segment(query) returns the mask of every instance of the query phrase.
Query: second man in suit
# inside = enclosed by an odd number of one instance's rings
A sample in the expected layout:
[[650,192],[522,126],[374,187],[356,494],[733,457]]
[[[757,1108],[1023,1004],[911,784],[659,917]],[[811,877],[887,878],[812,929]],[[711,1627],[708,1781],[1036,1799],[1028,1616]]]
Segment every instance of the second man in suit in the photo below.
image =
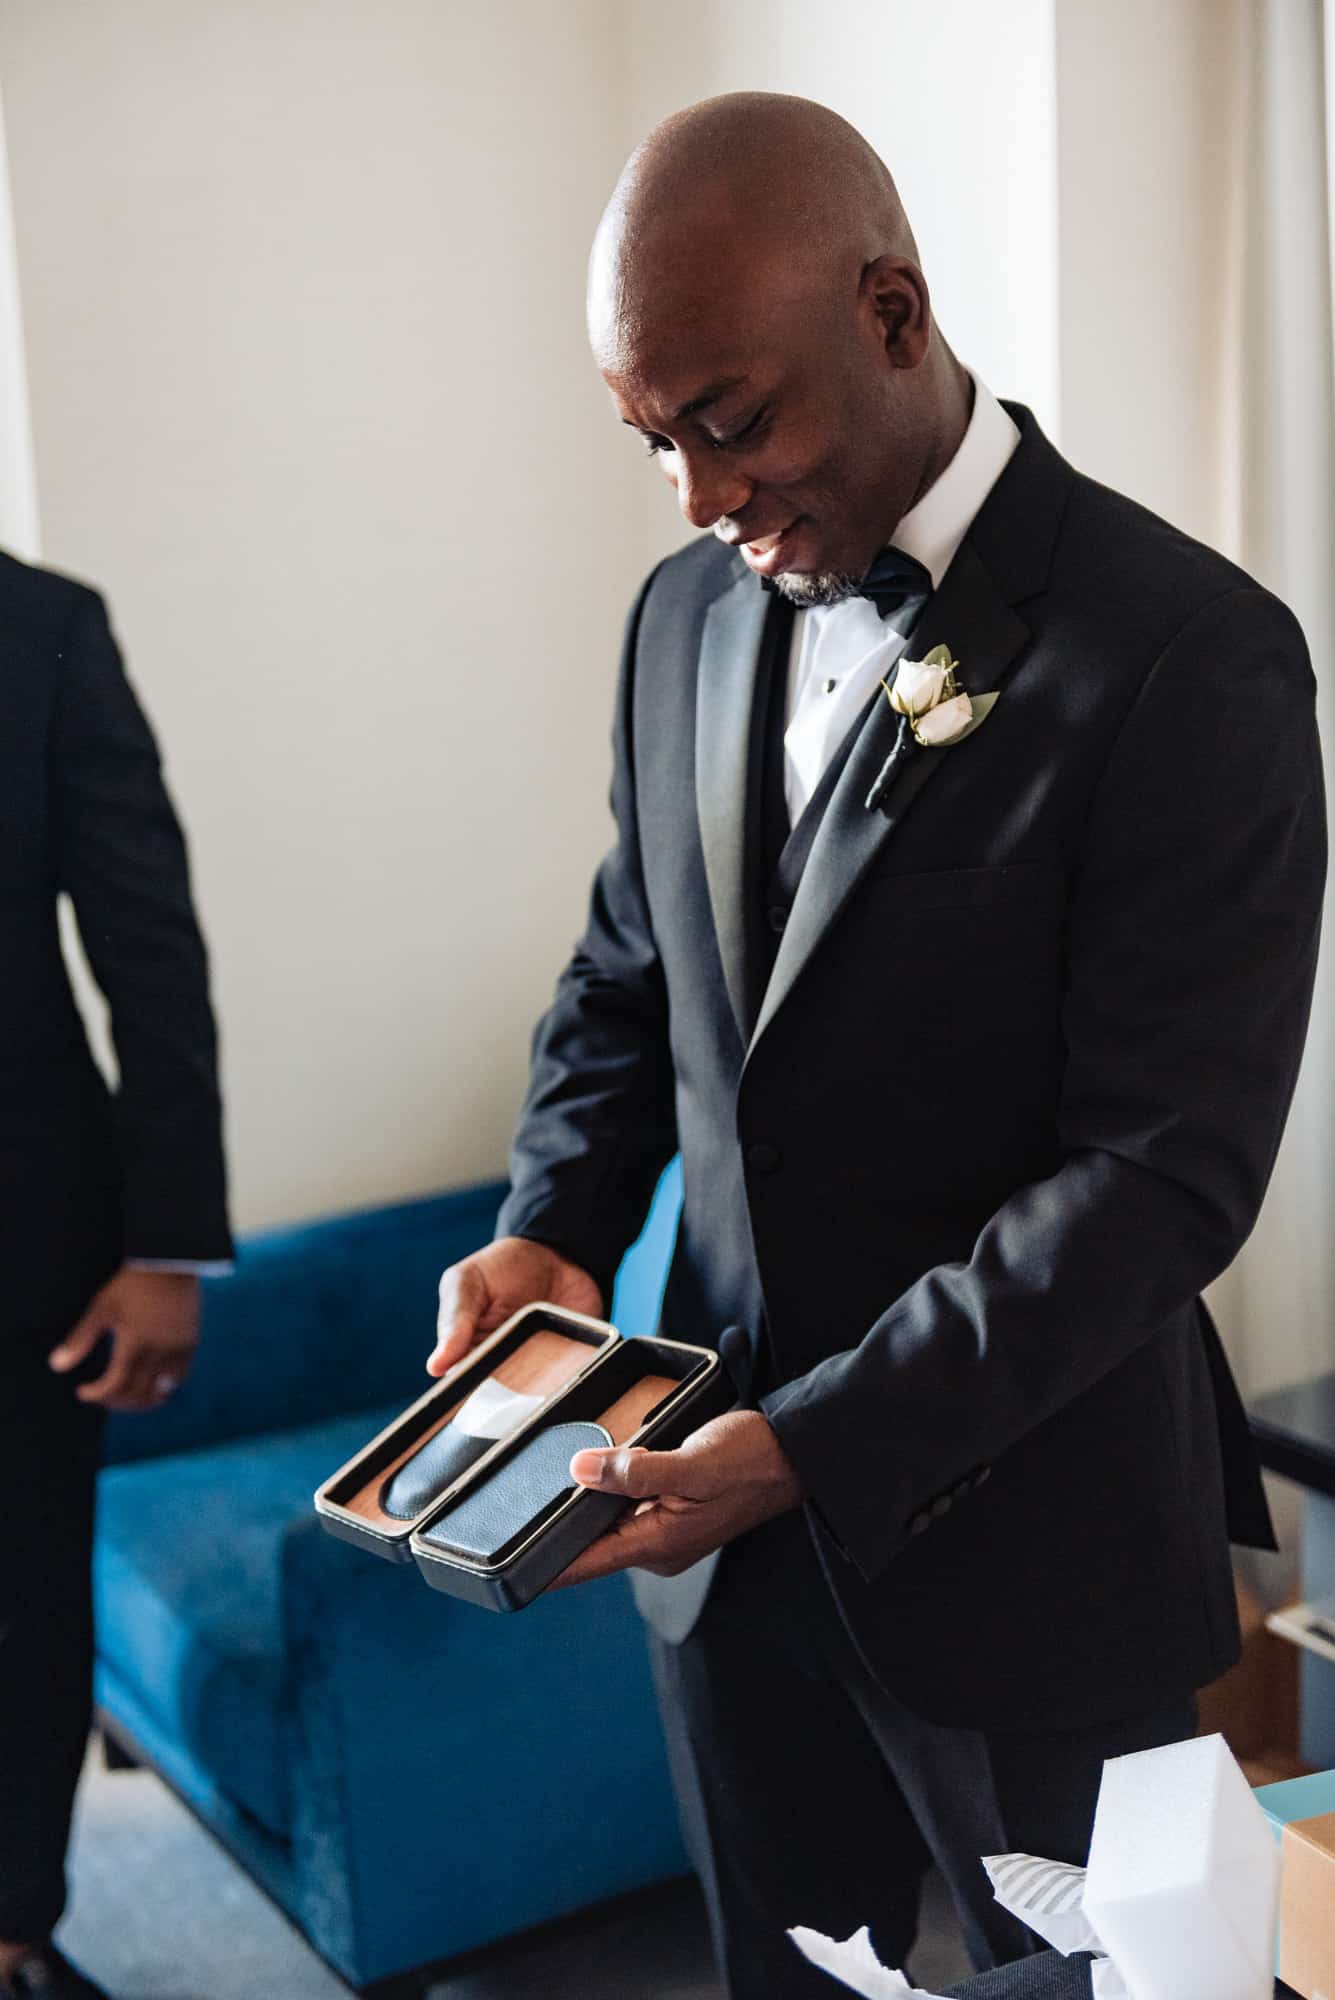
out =
[[[91,1721],[92,1630],[91,1565],[94,1484],[104,1412],[156,1408],[188,1373],[197,1339],[199,1272],[230,1259],[214,1034],[203,945],[193,911],[182,835],[163,783],[154,738],[126,679],[102,602],[89,588],[0,554],[0,926],[5,972],[0,985],[0,1508],[7,1527],[0,1541],[0,2000],[95,2000],[100,1990],[50,1943],[65,1900],[64,1862],[73,1796]],[[94,1064],[66,972],[56,920],[59,895],[71,897],[88,960],[109,1006],[120,1079],[113,1096]]]

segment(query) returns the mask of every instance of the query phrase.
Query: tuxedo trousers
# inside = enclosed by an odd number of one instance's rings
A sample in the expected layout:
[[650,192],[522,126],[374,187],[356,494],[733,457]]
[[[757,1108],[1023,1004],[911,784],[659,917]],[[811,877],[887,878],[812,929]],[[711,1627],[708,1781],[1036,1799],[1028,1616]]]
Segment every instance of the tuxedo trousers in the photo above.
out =
[[72,1378],[56,1376],[47,1366],[47,1351],[75,1320],[70,1310],[39,1336],[8,1337],[0,1357],[0,1740],[0,1940],[44,1941],[62,1914],[65,1898],[65,1860],[74,1796],[91,1722],[93,1641],[91,1574],[95,1484],[102,1429],[101,1410],[78,1401],[74,1388],[105,1363],[105,1355]]
[[[679,1645],[650,1634],[651,1652],[687,1845],[705,1892],[720,1973],[730,2000],[830,2000],[830,1980],[803,1960],[784,1933],[799,1924],[842,1939],[867,1924],[884,1964],[902,1968],[913,1947],[923,1875],[934,1861],[949,1887],[973,1962],[981,1970],[1043,1949],[1038,1940],[995,1902],[980,1856],[1018,1850],[1084,1864],[1104,1758],[1190,1737],[1196,1726],[1196,1698],[1190,1689],[1153,1711],[1057,1733],[950,1729],[915,1716],[874,1678],[855,1648],[829,1591],[802,1514],[796,1511],[742,1537],[723,1552],[707,1604],[691,1634]],[[1042,1605],[1016,1605],[1016,1619],[1042,1617]]]

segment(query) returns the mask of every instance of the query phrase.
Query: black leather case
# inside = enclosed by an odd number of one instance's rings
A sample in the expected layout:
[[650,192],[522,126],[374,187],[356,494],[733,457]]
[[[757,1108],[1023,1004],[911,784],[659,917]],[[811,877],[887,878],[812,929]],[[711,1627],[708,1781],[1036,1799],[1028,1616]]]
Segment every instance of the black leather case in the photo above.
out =
[[674,1386],[650,1410],[629,1444],[671,1450],[707,1420],[733,1407],[736,1392],[716,1352],[647,1336],[612,1345],[574,1382],[554,1396],[529,1433],[506,1442],[498,1458],[479,1468],[458,1493],[410,1536],[412,1557],[429,1586],[493,1610],[517,1610],[533,1600],[632,1504],[622,1498],[575,1486],[569,1479],[569,1458],[587,1445],[611,1441],[597,1419],[646,1375],[665,1376]]
[[[413,1561],[430,1587],[495,1610],[517,1610],[538,1595],[631,1504],[616,1496],[574,1486],[568,1474],[574,1451],[614,1442],[600,1419],[648,1377],[663,1377],[671,1386],[648,1411],[635,1435],[618,1442],[671,1450],[707,1420],[734,1406],[735,1391],[717,1352],[648,1336],[623,1341],[611,1325],[540,1303],[520,1312],[319,1488],[315,1508],[326,1531],[390,1560]],[[431,1430],[529,1336],[546,1328],[587,1344],[589,1362],[506,1437],[493,1443]],[[383,1518],[367,1518],[366,1495],[378,1500]]]

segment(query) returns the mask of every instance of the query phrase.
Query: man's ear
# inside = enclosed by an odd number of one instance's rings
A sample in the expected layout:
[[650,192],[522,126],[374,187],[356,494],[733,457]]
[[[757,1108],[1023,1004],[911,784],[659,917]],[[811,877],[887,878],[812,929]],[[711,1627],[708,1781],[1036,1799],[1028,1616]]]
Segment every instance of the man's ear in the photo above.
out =
[[931,313],[929,289],[921,271],[908,259],[888,253],[865,265],[860,288],[874,316],[887,357],[896,368],[909,369],[917,367],[926,355],[930,339]]

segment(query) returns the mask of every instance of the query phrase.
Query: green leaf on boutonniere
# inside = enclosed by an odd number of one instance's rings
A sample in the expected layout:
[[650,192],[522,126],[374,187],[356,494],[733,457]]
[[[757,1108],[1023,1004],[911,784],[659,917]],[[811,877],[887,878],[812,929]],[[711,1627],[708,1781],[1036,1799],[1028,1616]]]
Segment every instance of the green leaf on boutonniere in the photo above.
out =
[[[992,709],[998,699],[999,691],[992,691],[970,696],[972,713],[968,728],[963,734],[970,734],[980,726]],[[962,736],[956,740],[964,740]]]

